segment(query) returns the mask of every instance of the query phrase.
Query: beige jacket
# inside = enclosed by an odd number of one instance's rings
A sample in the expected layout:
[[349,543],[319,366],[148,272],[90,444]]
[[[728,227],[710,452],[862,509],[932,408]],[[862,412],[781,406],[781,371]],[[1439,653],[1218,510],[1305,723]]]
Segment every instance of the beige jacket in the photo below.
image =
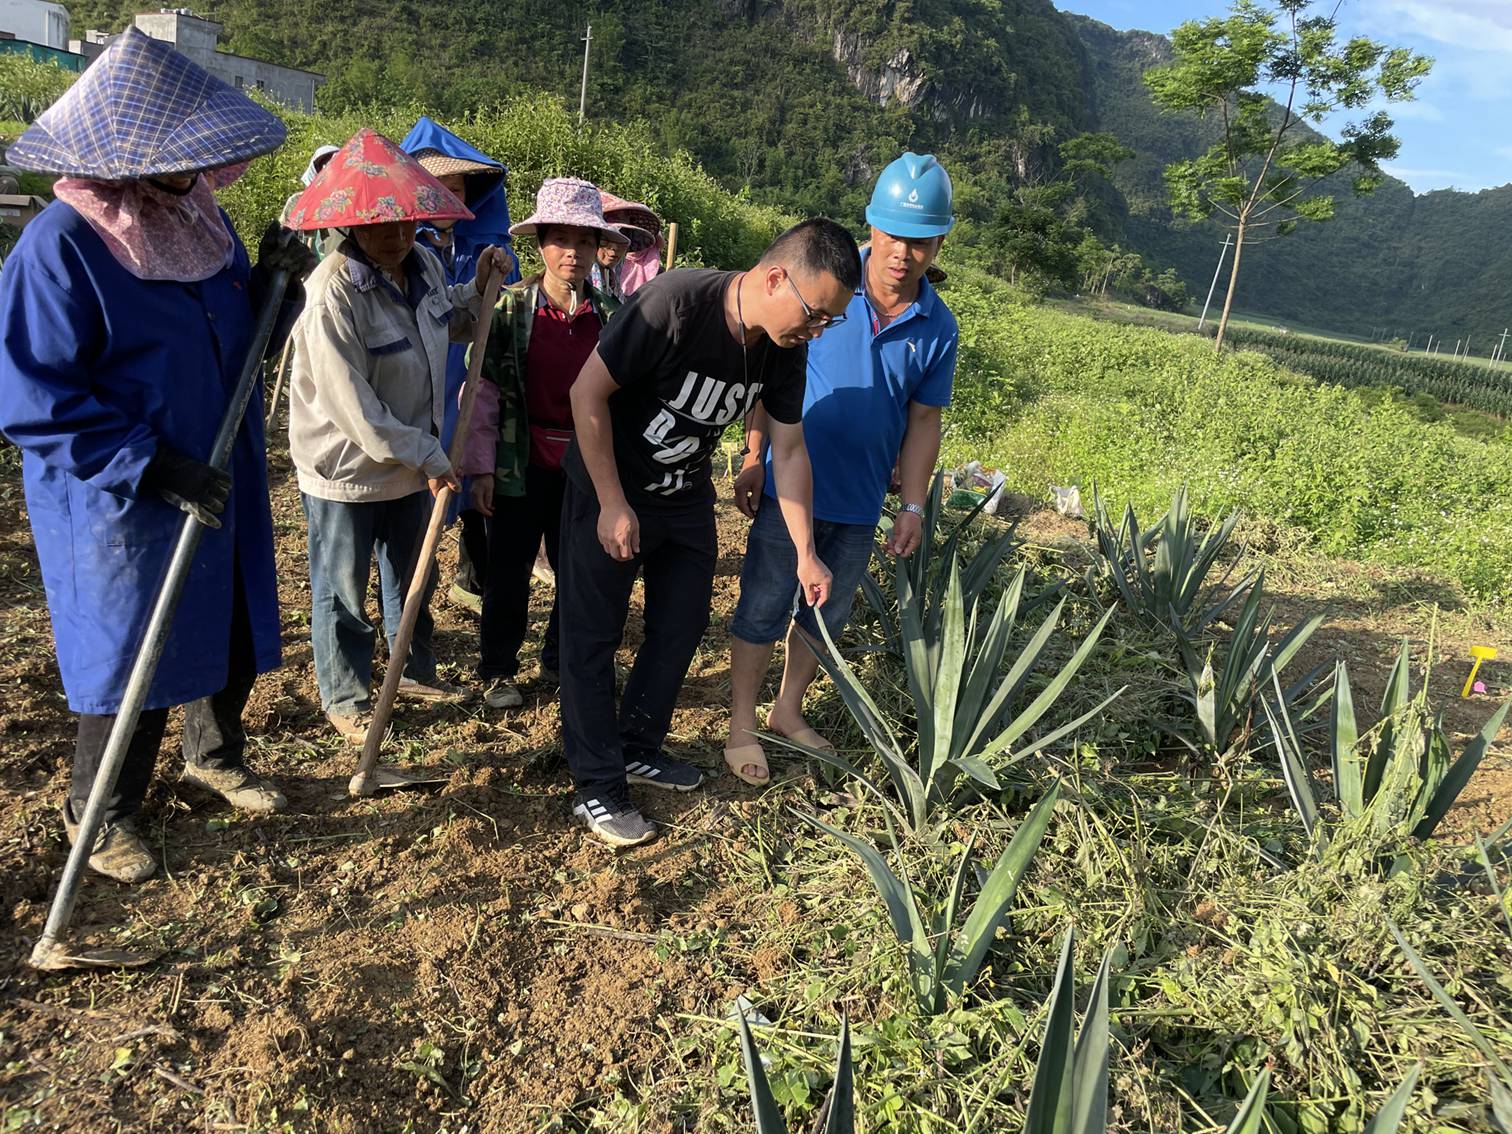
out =
[[417,245],[414,253],[422,267],[419,302],[413,306],[397,297],[392,285],[369,265],[346,254],[346,245],[326,256],[305,283],[306,304],[293,330],[289,447],[302,493],[323,499],[353,502],[393,500],[427,488],[427,479],[445,474],[451,466],[439,439],[444,412],[445,378],[449,342],[470,340],[479,304],[474,282],[447,287],[439,258]]

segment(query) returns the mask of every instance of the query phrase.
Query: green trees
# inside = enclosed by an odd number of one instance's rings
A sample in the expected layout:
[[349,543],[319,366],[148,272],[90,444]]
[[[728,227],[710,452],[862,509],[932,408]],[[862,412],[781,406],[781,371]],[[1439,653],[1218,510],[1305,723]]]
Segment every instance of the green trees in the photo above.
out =
[[[1339,111],[1365,111],[1374,100],[1407,101],[1432,64],[1426,57],[1359,37],[1340,42],[1333,16],[1310,14],[1313,0],[1273,0],[1274,8],[1249,0],[1237,0],[1228,17],[1185,22],[1173,33],[1174,62],[1149,70],[1144,78],[1157,105],[1166,112],[1187,112],[1218,121],[1220,137],[1200,156],[1167,164],[1164,175],[1174,208],[1194,218],[1218,218],[1236,233],[1236,246],[1216,342],[1221,351],[1246,244],[1261,234],[1287,235],[1303,220],[1324,221],[1334,216],[1334,196],[1317,190],[1322,181],[1354,168],[1353,186],[1357,195],[1371,192],[1384,178],[1379,163],[1398,153],[1390,116],[1379,109],[1343,127],[1343,141],[1332,141],[1306,128]],[[1283,100],[1279,109],[1267,94],[1271,89]]]

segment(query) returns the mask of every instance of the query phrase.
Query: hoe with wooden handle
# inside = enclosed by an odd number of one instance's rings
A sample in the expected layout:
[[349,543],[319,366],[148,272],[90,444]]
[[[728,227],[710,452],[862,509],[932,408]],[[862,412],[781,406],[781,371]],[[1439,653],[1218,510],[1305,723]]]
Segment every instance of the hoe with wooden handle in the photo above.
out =
[[[376,767],[421,609],[424,604],[428,580],[435,558],[453,490],[445,485],[436,494],[430,519],[404,604],[401,619],[390,654],[385,678],[366,737],[358,768],[349,783],[349,795],[364,798],[383,788],[400,788],[445,781],[433,774],[409,773],[390,767]],[[483,289],[478,326],[474,336],[460,410],[449,457],[454,470],[461,457],[476,398],[484,354],[503,277],[497,267],[492,268]]]

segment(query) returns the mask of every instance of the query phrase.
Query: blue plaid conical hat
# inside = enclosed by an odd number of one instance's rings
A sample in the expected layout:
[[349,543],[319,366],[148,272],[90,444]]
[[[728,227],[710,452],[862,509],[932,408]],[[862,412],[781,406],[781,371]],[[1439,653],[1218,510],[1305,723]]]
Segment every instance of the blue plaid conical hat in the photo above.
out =
[[23,169],[110,181],[198,171],[247,160],[279,148],[286,136],[286,128],[279,118],[162,42],[132,26],[99,57],[83,76],[8,149],[7,162]]

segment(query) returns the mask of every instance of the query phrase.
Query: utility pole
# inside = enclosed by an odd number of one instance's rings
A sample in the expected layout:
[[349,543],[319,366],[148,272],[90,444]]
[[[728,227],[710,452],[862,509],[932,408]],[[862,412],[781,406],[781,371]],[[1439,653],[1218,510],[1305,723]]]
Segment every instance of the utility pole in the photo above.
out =
[[1213,295],[1226,258],[1227,252],[1232,245],[1232,234],[1226,234],[1225,240],[1209,291],[1207,295],[1197,329],[1198,333],[1202,331]]
[[592,35],[591,22],[587,27],[586,33],[582,40],[584,44],[583,69],[580,94],[579,121],[580,126],[584,123],[586,112],[586,98],[589,69],[589,63]]

